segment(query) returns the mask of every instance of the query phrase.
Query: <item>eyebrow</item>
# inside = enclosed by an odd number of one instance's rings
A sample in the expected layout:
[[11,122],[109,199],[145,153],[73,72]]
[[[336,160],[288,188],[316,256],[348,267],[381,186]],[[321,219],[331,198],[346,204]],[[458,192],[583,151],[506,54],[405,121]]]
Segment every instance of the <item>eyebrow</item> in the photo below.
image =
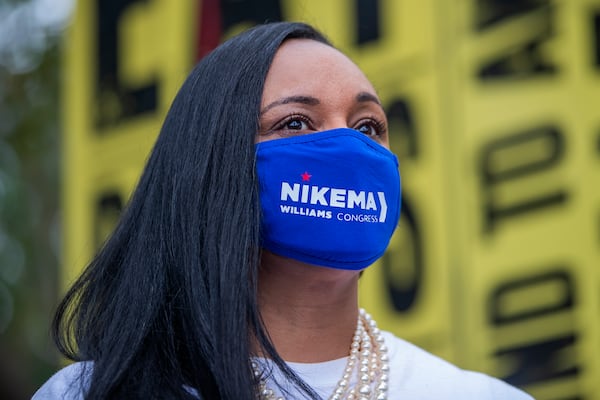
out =
[[[271,103],[266,106],[260,111],[260,115],[264,114],[271,109],[277,106],[293,103],[297,103],[314,106],[320,104],[320,102],[317,98],[310,96],[305,96],[299,95],[297,96],[291,96],[282,98],[275,101]],[[373,102],[383,108],[378,98],[374,95],[370,93],[366,92],[360,92],[355,96],[356,101],[360,103],[365,102]]]
[[356,97],[356,101],[359,102],[372,102],[382,107],[382,105],[378,98],[372,94],[367,92],[360,92]]
[[260,111],[260,115],[265,113],[274,107],[291,103],[297,103],[309,105],[313,106],[321,103],[317,98],[309,96],[290,96],[275,101],[271,103],[266,106]]

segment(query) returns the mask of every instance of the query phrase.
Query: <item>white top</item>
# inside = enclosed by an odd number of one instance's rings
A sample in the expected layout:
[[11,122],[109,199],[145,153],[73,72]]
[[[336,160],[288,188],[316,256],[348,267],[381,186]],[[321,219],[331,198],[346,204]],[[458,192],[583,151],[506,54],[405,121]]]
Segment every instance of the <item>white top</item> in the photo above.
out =
[[[462,370],[451,364],[387,332],[383,332],[386,344],[389,350],[390,364],[388,400],[456,400],[534,400],[530,395],[499,380],[480,373]],[[347,358],[318,363],[287,363],[290,367],[325,399],[329,398],[342,374],[346,364]],[[83,400],[81,386],[77,380],[83,367],[92,365],[88,363],[76,363],[59,371],[46,382],[33,396],[33,400],[59,399],[74,400]],[[290,388],[293,400],[305,398]],[[274,369],[274,378],[281,382],[279,371]],[[275,389],[275,385],[271,382],[268,386]]]

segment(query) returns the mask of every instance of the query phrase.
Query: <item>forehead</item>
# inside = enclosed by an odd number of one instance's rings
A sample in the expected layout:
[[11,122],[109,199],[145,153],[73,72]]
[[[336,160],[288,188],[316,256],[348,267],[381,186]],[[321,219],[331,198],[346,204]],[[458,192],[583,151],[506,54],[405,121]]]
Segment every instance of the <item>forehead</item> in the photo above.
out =
[[334,93],[344,90],[356,93],[361,92],[376,93],[371,84],[362,71],[344,54],[330,46],[313,40],[305,39],[292,39],[284,42],[276,53],[266,78],[263,94],[263,104],[277,97],[297,94],[298,92],[309,93]]

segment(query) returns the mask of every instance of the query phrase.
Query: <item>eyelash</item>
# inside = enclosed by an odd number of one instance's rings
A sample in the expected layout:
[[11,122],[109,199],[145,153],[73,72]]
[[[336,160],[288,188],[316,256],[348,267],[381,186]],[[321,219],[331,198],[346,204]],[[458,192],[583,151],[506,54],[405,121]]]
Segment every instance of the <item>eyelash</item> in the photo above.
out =
[[[300,114],[290,114],[282,120],[275,124],[270,130],[271,132],[278,131],[296,131],[296,129],[292,129],[286,128],[286,125],[293,121],[299,120],[300,121],[307,125],[308,129],[312,130],[316,130],[313,126],[311,119],[304,115]],[[374,136],[378,137],[382,135],[387,131],[387,127],[386,123],[382,120],[374,116],[369,116],[360,120],[359,120],[354,129],[355,129],[365,124],[371,124],[375,131],[375,135],[367,135],[371,137]]]
[[364,124],[372,124],[373,128],[374,128],[376,133],[375,136],[380,136],[384,134],[387,130],[387,126],[385,122],[373,116],[369,116],[371,117],[364,118],[359,121],[356,125],[356,127],[359,127]]
[[293,129],[286,128],[286,125],[293,121],[298,120],[299,120],[306,124],[309,128],[309,129],[313,129],[312,128],[311,120],[307,117],[301,114],[290,114],[282,120],[276,124],[274,126],[271,130],[272,131],[285,130],[295,130]]

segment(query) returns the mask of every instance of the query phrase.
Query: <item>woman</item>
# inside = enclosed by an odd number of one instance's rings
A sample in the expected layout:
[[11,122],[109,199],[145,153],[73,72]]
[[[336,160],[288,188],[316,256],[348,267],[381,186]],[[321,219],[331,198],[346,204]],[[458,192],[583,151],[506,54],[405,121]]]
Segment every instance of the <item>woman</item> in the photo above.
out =
[[57,312],[53,328],[58,347],[70,359],[80,361],[56,373],[33,398],[256,399],[282,398],[473,399],[531,399],[528,395],[490,377],[461,370],[383,331],[357,307],[357,287],[360,272],[383,254],[399,217],[400,185],[396,157],[389,151],[385,113],[370,82],[350,60],[331,46],[323,36],[305,24],[277,23],[256,27],[224,43],[199,63],[176,96],[132,200],[112,236],[63,300]]

